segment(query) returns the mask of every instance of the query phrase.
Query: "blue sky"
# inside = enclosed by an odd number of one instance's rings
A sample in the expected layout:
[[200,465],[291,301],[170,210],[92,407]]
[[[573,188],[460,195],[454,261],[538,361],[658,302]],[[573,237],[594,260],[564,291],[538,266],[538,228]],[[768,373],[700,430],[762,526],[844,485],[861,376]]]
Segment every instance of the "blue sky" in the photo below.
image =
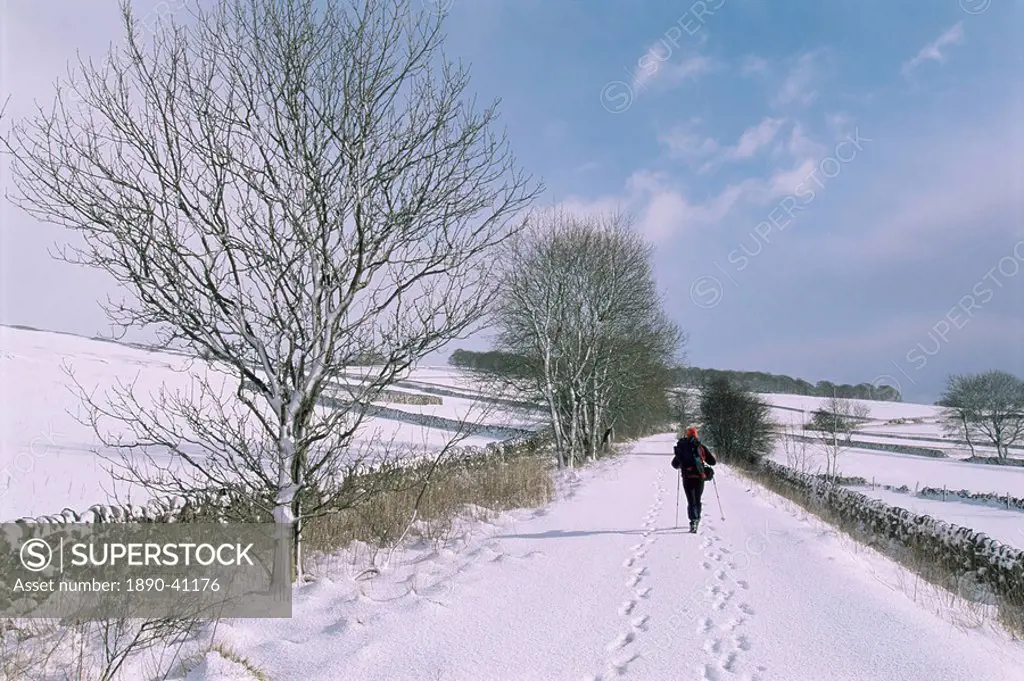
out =
[[[423,0],[449,5],[447,51],[472,64],[472,87],[484,99],[496,97],[519,160],[548,185],[542,203],[588,212],[625,208],[657,249],[657,271],[669,313],[689,335],[686,359],[695,366],[773,371],[817,381],[898,383],[907,399],[934,400],[948,373],[1003,368],[1024,377],[1024,214],[1023,4],[972,0],[931,2],[711,0],[701,3],[625,3],[602,0]],[[60,237],[58,230],[35,223],[3,204],[3,294],[0,321],[93,334],[108,328],[95,301],[110,291],[102,276],[50,260],[45,248]],[[94,54],[119,37],[114,2],[84,8],[72,5],[51,17],[12,3],[3,5],[3,89],[12,96],[11,114],[23,114],[33,98],[44,98],[76,48]],[[482,349],[487,339],[475,338],[459,346]]]
[[1007,3],[813,2],[769,3],[763,0],[708,0],[704,3],[645,3],[643,10],[613,2],[453,2],[449,16],[450,48],[473,63],[474,83],[483,95],[500,96],[512,139],[525,165],[542,174],[550,191],[544,200],[588,212],[624,207],[637,217],[637,227],[656,243],[659,279],[671,314],[690,335],[687,360],[697,366],[773,371],[818,380],[898,384],[907,397],[932,401],[950,372],[1003,368],[1024,376],[1024,272],[1024,245],[1014,248],[1024,237],[1024,152],[1021,30],[1024,6]]

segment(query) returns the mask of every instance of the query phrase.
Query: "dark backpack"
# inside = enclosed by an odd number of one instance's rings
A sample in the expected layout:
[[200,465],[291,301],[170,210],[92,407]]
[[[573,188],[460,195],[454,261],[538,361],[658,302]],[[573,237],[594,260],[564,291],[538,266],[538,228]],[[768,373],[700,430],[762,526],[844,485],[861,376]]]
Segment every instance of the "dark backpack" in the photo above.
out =
[[704,463],[700,450],[705,447],[698,440],[689,438],[682,438],[675,445],[674,452],[673,467],[685,471],[696,471],[703,480],[709,481],[713,478],[714,472],[713,467]]

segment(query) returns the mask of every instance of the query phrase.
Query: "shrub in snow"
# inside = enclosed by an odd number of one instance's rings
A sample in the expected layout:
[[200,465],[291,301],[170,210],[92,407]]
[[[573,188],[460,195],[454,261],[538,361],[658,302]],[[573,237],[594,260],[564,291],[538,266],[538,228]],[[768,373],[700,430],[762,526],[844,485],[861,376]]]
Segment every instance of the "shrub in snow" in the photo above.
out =
[[[122,522],[151,523],[190,522],[194,523],[235,522],[275,522],[268,510],[274,506],[271,497],[243,487],[221,487],[195,491],[187,498],[179,496],[153,499],[144,505],[122,504],[97,504],[80,513],[66,507],[60,514],[19,518],[16,523],[28,525],[37,524],[117,523]],[[517,458],[544,455],[551,447],[551,434],[546,431],[521,431],[513,429],[514,436],[482,447],[468,446],[451,448],[444,457],[445,466],[454,469],[479,469],[493,464],[495,460],[508,463]],[[421,454],[408,457],[400,462],[389,461],[383,466],[365,466],[355,471],[355,477],[385,475],[396,470],[431,465],[439,452],[427,451]],[[358,489],[360,480],[336,480],[338,486],[347,483]]]

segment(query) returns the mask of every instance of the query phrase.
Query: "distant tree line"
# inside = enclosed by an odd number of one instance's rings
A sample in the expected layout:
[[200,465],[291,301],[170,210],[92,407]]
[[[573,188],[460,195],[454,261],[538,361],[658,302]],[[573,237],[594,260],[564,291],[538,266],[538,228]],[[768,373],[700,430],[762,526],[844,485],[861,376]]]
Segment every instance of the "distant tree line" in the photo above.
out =
[[[675,387],[697,388],[718,379],[724,379],[737,388],[756,393],[790,394],[832,398],[901,401],[899,390],[889,386],[876,386],[866,383],[855,385],[833,383],[829,381],[820,381],[814,384],[802,379],[767,372],[708,369],[693,367],[675,367],[669,369],[668,382]],[[524,358],[511,353],[495,351],[479,352],[457,349],[449,358],[450,365],[478,372],[514,377],[524,371]]]
[[697,387],[706,384],[715,378],[725,378],[737,388],[757,393],[790,394],[829,398],[860,399],[884,401],[901,401],[902,397],[897,389],[890,386],[876,386],[869,383],[852,384],[838,384],[825,380],[813,384],[805,380],[785,375],[756,371],[745,371],[710,369],[694,367],[678,367],[673,370],[673,384],[682,387]]

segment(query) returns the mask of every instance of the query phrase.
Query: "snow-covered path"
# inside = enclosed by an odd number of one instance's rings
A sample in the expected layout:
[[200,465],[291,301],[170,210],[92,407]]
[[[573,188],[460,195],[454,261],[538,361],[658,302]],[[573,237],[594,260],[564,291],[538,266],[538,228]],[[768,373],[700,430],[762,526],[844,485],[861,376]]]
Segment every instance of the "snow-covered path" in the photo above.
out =
[[[1011,643],[986,630],[961,631],[888,584],[896,573],[888,562],[852,546],[821,524],[719,465],[718,488],[727,518],[723,523],[712,487],[705,494],[704,523],[698,536],[674,527],[676,479],[669,465],[670,436],[659,436],[641,441],[629,455],[598,471],[588,471],[572,495],[538,514],[520,513],[490,528],[487,536],[471,539],[462,553],[430,556],[356,590],[351,583],[318,583],[299,590],[292,621],[236,621],[222,631],[222,638],[277,680],[562,680],[629,678],[649,680],[786,681],[916,679],[1019,681],[1024,678],[1024,643]],[[685,526],[685,500],[679,516]]]

